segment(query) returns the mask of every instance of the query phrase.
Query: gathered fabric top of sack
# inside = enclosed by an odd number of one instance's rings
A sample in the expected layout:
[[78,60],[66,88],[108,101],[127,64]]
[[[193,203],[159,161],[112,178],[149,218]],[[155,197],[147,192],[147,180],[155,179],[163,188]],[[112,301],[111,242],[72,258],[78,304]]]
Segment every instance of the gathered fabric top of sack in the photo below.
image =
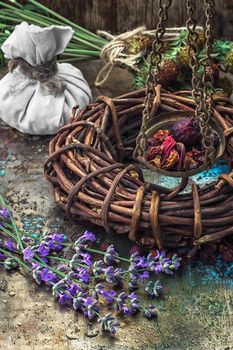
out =
[[71,111],[74,106],[78,105],[80,109],[91,102],[92,98],[90,89],[80,70],[68,63],[56,63],[56,56],[62,53],[71,39],[73,34],[72,28],[67,26],[52,26],[43,28],[23,22],[16,26],[14,31],[3,44],[1,48],[4,53],[5,58],[9,59],[9,72],[0,81],[0,118],[9,125],[24,133],[41,135],[48,134],[55,134],[61,126],[65,124],[69,118]]

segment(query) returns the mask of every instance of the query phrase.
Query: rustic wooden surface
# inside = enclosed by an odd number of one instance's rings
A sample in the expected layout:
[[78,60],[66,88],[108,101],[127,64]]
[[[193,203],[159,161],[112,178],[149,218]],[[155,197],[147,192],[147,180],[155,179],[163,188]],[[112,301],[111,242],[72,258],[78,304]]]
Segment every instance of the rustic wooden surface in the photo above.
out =
[[[149,28],[155,28],[157,20],[158,0],[42,0],[40,2],[50,7],[54,10],[58,12],[90,30],[95,31],[99,29],[109,31],[112,33],[120,33],[134,28],[141,25],[145,25]],[[233,21],[233,0],[216,0],[215,29],[215,33],[218,38],[223,38],[229,40],[233,40],[233,33],[232,29]],[[170,14],[168,22],[168,26],[183,26],[186,20],[186,0],[174,0],[170,10]],[[198,12],[197,17],[201,24],[204,20],[203,6],[204,0],[196,0]]]
[[[125,320],[116,338],[106,338],[97,333],[96,324],[92,325],[72,310],[60,307],[53,299],[47,288],[39,287],[33,280],[17,272],[7,273],[0,271],[0,350],[7,350],[157,350],[233,350],[233,263],[231,269],[220,272],[214,267],[188,267],[178,272],[175,276],[165,278],[164,282],[165,290],[165,298],[157,302],[159,313],[158,322],[150,322],[138,316],[134,319]],[[25,229],[35,232],[40,232],[44,229],[59,230],[68,234],[74,241],[76,233],[88,229],[98,233],[102,240],[111,240],[121,250],[122,254],[127,254],[132,242],[121,236],[106,236],[102,229],[98,229],[89,225],[73,227],[64,216],[64,212],[59,209],[54,201],[48,184],[43,175],[43,163],[46,158],[49,137],[43,137],[24,135],[8,127],[0,122],[0,168],[5,167],[5,174],[0,175],[0,192],[6,196],[8,202],[13,209],[14,215]],[[114,72],[104,90],[99,90],[92,85],[100,66],[99,60],[87,63],[80,63],[80,67],[91,86],[94,96],[104,93],[111,96],[128,91],[131,85],[131,78],[128,72],[117,68]],[[9,155],[17,156],[4,165],[4,159]],[[1,70],[0,77],[4,74],[6,70]]]

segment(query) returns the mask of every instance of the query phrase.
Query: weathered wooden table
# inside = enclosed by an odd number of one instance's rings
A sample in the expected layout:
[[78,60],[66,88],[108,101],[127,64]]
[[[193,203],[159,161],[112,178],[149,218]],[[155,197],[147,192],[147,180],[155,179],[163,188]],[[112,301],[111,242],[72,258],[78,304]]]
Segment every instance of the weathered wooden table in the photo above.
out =
[[[159,315],[158,322],[150,322],[138,316],[131,320],[126,319],[115,338],[108,338],[96,333],[97,328],[72,310],[61,308],[53,299],[46,289],[37,286],[33,280],[18,272],[6,273],[0,270],[0,350],[103,350],[111,348],[115,350],[150,350],[154,349],[189,350],[233,350],[233,268],[227,271],[210,267],[195,266],[186,268],[178,272],[175,276],[164,279],[166,293],[164,299],[158,302]],[[46,157],[49,137],[43,137],[23,135],[0,123],[0,192],[6,197],[8,202],[13,209],[14,214],[24,228],[39,232],[44,229],[57,230],[67,233],[75,239],[75,232],[83,232],[84,227],[80,226],[73,227],[66,219],[63,212],[55,205],[49,186],[43,175],[43,163]],[[92,85],[100,65],[99,61],[79,64],[92,88],[95,96],[99,94],[117,95],[130,89],[131,79],[128,73],[120,69],[116,70],[106,88],[100,92]],[[126,253],[130,246],[130,241],[120,236],[113,239],[118,248]],[[102,235],[102,239],[112,239],[105,236],[103,230],[87,225],[85,226]],[[1,76],[6,72],[2,69]]]

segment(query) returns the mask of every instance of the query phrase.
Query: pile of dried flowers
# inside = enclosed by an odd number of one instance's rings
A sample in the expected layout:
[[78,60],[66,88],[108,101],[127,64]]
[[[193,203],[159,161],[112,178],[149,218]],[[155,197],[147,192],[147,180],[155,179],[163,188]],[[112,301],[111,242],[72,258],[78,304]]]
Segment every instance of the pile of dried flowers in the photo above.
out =
[[[152,137],[148,139],[146,155],[148,161],[154,166],[158,168],[162,168],[167,170],[182,171],[187,171],[199,168],[200,166],[204,164],[204,156],[205,152],[201,144],[201,139],[198,125],[194,117],[190,116],[191,117],[185,117],[176,122],[171,129],[159,130]],[[216,139],[215,147],[218,141],[216,137]]]
[[[141,302],[138,295],[135,291],[143,287],[150,300],[157,298],[163,293],[163,287],[157,276],[162,273],[171,274],[179,268],[181,259],[175,254],[169,259],[164,252],[153,252],[146,256],[142,256],[136,251],[128,258],[121,257],[113,245],[108,245],[106,251],[97,250],[92,247],[97,238],[93,233],[86,231],[73,245],[63,233],[46,233],[40,236],[19,230],[13,218],[2,197],[0,196],[1,205],[0,214],[0,265],[9,270],[23,268],[30,274],[39,285],[44,284],[49,286],[53,295],[61,305],[67,305],[82,313],[90,320],[96,319],[100,325],[100,330],[114,335],[120,324],[115,316],[131,316],[141,311],[148,320],[157,318],[156,306],[150,302],[146,306]],[[63,253],[68,249],[72,254],[70,259],[65,258]],[[107,313],[102,312],[107,309]]]

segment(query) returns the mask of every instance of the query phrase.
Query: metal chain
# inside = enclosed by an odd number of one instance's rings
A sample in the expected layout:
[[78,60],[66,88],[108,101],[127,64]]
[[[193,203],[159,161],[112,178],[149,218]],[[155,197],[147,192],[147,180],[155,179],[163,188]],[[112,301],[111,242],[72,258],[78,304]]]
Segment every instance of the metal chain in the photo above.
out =
[[188,46],[189,64],[192,71],[192,96],[198,106],[202,102],[201,100],[202,90],[200,86],[200,77],[198,72],[200,67],[200,63],[198,57],[199,51],[199,47],[197,43],[198,36],[198,32],[196,30],[196,25],[197,23],[193,16],[195,12],[196,8],[195,3],[191,0],[187,0],[186,3],[187,8],[187,12],[189,17],[186,23],[186,25],[188,32],[187,40],[188,42]]
[[203,92],[204,106],[203,116],[200,120],[200,128],[202,136],[203,136],[202,141],[203,148],[206,149],[205,157],[205,161],[210,160],[212,163],[214,159],[216,151],[214,145],[214,134],[213,130],[210,126],[209,123],[213,114],[213,108],[212,104],[213,98],[213,76],[211,73],[211,52],[213,47],[212,28],[212,20],[214,15],[212,10],[215,4],[213,0],[205,0],[206,10],[205,9],[206,23],[206,52],[204,60],[202,60],[202,64],[204,69],[202,77]]
[[200,75],[199,70],[201,66],[198,56],[199,52],[199,48],[197,42],[198,34],[195,30],[196,26],[196,20],[194,19],[194,15],[196,8],[194,1],[190,0],[186,0],[188,16],[189,16],[186,24],[188,31],[188,37],[190,64],[192,71],[192,96],[196,103],[195,116],[199,122],[201,137],[202,135],[202,144],[205,151],[205,161],[213,161],[215,156],[214,139],[213,130],[209,124],[212,113],[212,107],[211,103],[212,97],[210,93],[210,86],[212,87],[211,81],[207,77],[207,61],[209,60],[212,47],[211,22],[213,15],[211,11],[211,4],[212,0],[205,0],[206,8],[205,14],[206,16],[206,35],[207,39],[206,44],[206,57],[203,61],[204,73]]
[[168,19],[168,10],[172,3],[172,0],[159,0],[159,4],[158,21],[155,33],[155,39],[152,45],[152,50],[149,56],[149,70],[146,83],[146,88],[144,104],[144,108],[142,114],[142,123],[140,132],[137,139],[137,144],[133,155],[135,159],[139,156],[143,156],[145,152],[147,143],[146,131],[147,129],[147,124],[150,118],[152,106],[153,101],[156,96],[155,88],[158,83],[158,77],[162,55],[161,53],[164,45],[162,38],[165,32],[164,22]]

